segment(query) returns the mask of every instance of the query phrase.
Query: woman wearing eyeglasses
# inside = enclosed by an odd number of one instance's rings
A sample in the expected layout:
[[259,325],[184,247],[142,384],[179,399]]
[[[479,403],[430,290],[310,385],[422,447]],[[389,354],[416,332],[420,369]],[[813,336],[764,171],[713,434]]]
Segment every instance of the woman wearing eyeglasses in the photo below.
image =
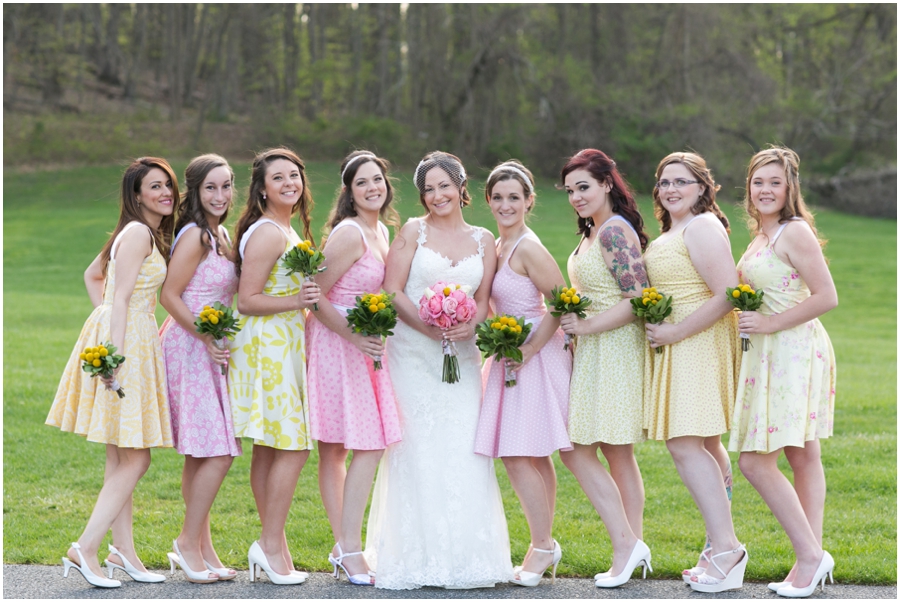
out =
[[645,357],[643,428],[647,438],[665,441],[681,478],[689,490],[706,524],[708,547],[703,550],[697,567],[684,571],[683,578],[695,591],[716,592],[740,588],[749,555],[735,536],[730,509],[731,463],[719,437],[729,429],[740,367],[737,320],[724,289],[739,284],[728,236],[728,221],[715,202],[717,186],[703,158],[693,153],[672,153],[661,161],[656,171],[657,184],[653,192],[654,212],[661,225],[661,235],[649,245],[643,258],[651,286],[672,298],[672,314],[664,323],[644,325],[649,344]]

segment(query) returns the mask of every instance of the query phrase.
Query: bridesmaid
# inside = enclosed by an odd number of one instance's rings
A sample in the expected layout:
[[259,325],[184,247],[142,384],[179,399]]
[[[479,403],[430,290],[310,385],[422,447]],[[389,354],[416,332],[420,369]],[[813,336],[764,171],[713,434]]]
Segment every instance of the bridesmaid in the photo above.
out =
[[274,584],[299,584],[306,580],[308,574],[294,570],[285,535],[285,524],[299,476],[312,448],[309,426],[305,357],[305,311],[319,300],[319,286],[314,282],[304,282],[301,274],[288,275],[281,262],[283,254],[301,241],[289,222],[298,211],[308,239],[312,202],[302,159],[288,148],[274,148],[262,152],[254,158],[248,200],[236,227],[235,243],[238,249],[235,259],[239,282],[237,307],[242,317],[242,328],[230,346],[228,385],[232,397],[235,435],[254,439],[250,481],[262,525],[261,537],[251,545],[248,555],[251,581],[255,580],[256,568],[262,568]]
[[[125,171],[122,183],[120,216],[113,234],[84,273],[85,284],[94,307],[70,356],[46,423],[106,445],[104,483],[85,529],[63,559],[64,577],[74,568],[92,585],[100,587],[120,587],[121,581],[111,579],[114,567],[124,571],[137,582],[161,582],[164,576],[147,572],[137,555],[133,543],[132,492],[151,463],[150,447],[172,447],[165,370],[154,314],[157,292],[166,277],[166,262],[179,198],[176,175],[165,159],[146,157],[135,160]],[[86,347],[94,347],[110,341],[127,360],[117,369],[113,378],[102,382],[82,371],[80,355]],[[113,541],[106,563],[111,578],[103,578],[97,556],[101,542],[112,527]],[[120,399],[115,391],[121,383],[127,395]]]
[[[800,191],[799,158],[793,150],[775,147],[758,152],[750,161],[746,184],[745,204],[754,238],[738,265],[740,280],[765,294],[760,311],[740,313],[739,331],[750,334],[752,346],[743,356],[729,450],[740,451],[740,470],[761,495],[791,540],[797,561],[784,581],[768,585],[781,596],[806,597],[833,571],[834,559],[821,547],[826,486],[818,439],[830,437],[833,429],[836,366],[831,342],[818,317],[837,306],[837,293],[822,252],[822,242]],[[779,469],[777,461],[782,449],[794,473],[794,487]]]
[[189,581],[202,583],[234,579],[236,572],[223,566],[213,547],[210,530],[210,508],[235,456],[242,455],[240,440],[235,437],[226,379],[220,368],[226,361],[227,351],[218,347],[211,335],[198,335],[194,322],[204,306],[219,302],[230,308],[237,285],[237,278],[230,255],[228,233],[222,225],[232,204],[234,174],[226,160],[219,155],[209,154],[194,158],[185,170],[186,192],[182,201],[183,208],[175,227],[176,235],[167,277],[161,291],[160,302],[170,314],[159,331],[166,368],[173,436],[176,450],[185,457],[181,489],[185,502],[185,520],[180,534],[173,544],[174,553],[169,553],[172,568],[177,562]]
[[[381,337],[356,334],[347,326],[346,313],[356,304],[356,298],[382,289],[389,242],[387,229],[379,217],[396,226],[398,221],[396,210],[392,206],[393,188],[389,179],[387,162],[367,151],[353,151],[341,164],[342,185],[328,221],[330,230],[324,250],[326,271],[316,277],[324,294],[319,311],[310,315],[307,334],[309,394],[311,436],[318,441],[320,490],[336,542],[329,557],[337,578],[343,569],[352,585],[374,585],[374,579],[362,554],[362,522],[378,463],[386,447],[400,440],[400,422],[386,360],[379,371],[374,371],[373,360],[384,355]],[[345,461],[351,449],[354,454],[348,471]]]
[[672,299],[673,312],[664,324],[644,324],[650,345],[645,354],[644,429],[649,439],[665,441],[678,471],[703,516],[711,548],[700,555],[709,563],[705,570],[699,567],[685,571],[684,579],[695,591],[716,592],[741,588],[748,555],[735,536],[726,484],[730,477],[730,460],[720,441],[720,435],[729,430],[739,367],[737,319],[723,291],[738,284],[728,236],[728,221],[714,200],[718,187],[703,158],[693,153],[673,153],[662,159],[656,171],[657,182],[653,194],[655,213],[661,224],[661,235],[647,248],[644,258],[650,283]]
[[[569,433],[574,449],[560,454],[562,460],[576,477],[607,528],[613,548],[613,561],[610,570],[595,576],[595,585],[602,588],[616,587],[627,582],[637,566],[644,564],[644,576],[650,567],[650,550],[642,540],[642,519],[644,500],[642,477],[634,455],[634,444],[642,441],[643,336],[632,313],[630,299],[640,295],[647,284],[647,276],[640,255],[648,240],[633,194],[611,158],[597,149],[584,149],[571,158],[561,170],[561,179],[578,219],[578,229],[583,238],[568,259],[568,273],[573,286],[593,301],[584,320],[571,313],[563,315],[561,322],[564,332],[577,336],[569,408]],[[598,448],[609,464],[609,473],[598,458]]]
[[531,587],[538,585],[544,572],[552,566],[553,579],[562,554],[559,545],[552,537],[552,525],[555,506],[557,481],[551,455],[555,450],[572,450],[566,430],[571,358],[564,350],[564,338],[557,318],[547,315],[544,297],[550,298],[552,289],[565,284],[556,262],[525,222],[535,203],[534,180],[530,171],[516,161],[507,161],[494,169],[486,180],[485,197],[498,225],[500,237],[497,243],[499,267],[493,280],[491,301],[494,313],[525,317],[533,329],[522,347],[523,363],[506,362],[517,374],[517,386],[505,388],[504,364],[489,358],[483,368],[485,391],[476,433],[475,452],[493,458],[501,458],[524,511],[531,534],[531,545],[522,566],[518,568],[511,583]]

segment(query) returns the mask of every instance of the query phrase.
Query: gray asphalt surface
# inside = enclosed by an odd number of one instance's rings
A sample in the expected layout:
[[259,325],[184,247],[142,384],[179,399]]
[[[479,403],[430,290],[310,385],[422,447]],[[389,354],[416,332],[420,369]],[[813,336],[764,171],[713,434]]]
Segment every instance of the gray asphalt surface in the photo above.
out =
[[[743,589],[719,594],[705,594],[694,592],[680,581],[635,579],[620,588],[604,590],[595,587],[591,579],[559,578],[553,586],[547,577],[538,587],[528,588],[507,584],[500,584],[493,588],[466,590],[447,590],[429,587],[408,591],[392,591],[349,585],[345,578],[338,582],[328,573],[313,573],[307,582],[298,586],[278,586],[270,584],[264,574],[259,582],[249,583],[249,571],[239,571],[235,580],[210,584],[194,584],[186,581],[179,570],[173,578],[165,571],[168,581],[158,584],[144,584],[131,581],[123,572],[115,571],[114,578],[124,581],[122,587],[113,589],[92,588],[77,571],[70,571],[68,579],[62,578],[62,566],[22,565],[3,565],[3,598],[9,599],[60,598],[113,599],[203,599],[233,598],[256,599],[349,599],[579,599],[590,598],[659,599],[688,598],[698,600],[713,598],[785,600],[767,589],[765,583],[745,583]],[[869,586],[828,584],[824,594],[818,588],[811,599],[897,599],[897,586]]]

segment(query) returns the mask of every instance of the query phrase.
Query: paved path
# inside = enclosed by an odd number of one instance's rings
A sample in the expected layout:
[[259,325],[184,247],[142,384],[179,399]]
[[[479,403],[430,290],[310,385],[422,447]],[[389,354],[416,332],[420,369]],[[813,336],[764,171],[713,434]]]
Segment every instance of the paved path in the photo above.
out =
[[[410,591],[390,591],[349,585],[344,578],[338,583],[328,573],[314,573],[306,583],[298,586],[274,586],[263,576],[261,582],[249,583],[249,571],[240,571],[234,581],[200,585],[187,582],[180,571],[160,584],[145,584],[133,582],[122,572],[116,570],[115,577],[124,581],[122,587],[107,590],[90,587],[78,572],[71,571],[68,579],[62,578],[62,566],[24,565],[3,565],[3,595],[4,599],[40,598],[132,599],[137,598],[178,599],[192,598],[309,599],[319,598],[426,599],[530,599],[645,598],[655,599],[690,598],[697,600],[713,598],[785,600],[767,589],[763,583],[746,583],[742,589],[717,595],[696,593],[680,581],[664,580],[633,580],[618,589],[604,590],[596,588],[591,579],[559,578],[553,586],[547,578],[536,588],[526,588],[504,583],[492,588],[470,590],[447,590],[429,587]],[[820,588],[811,598],[844,599],[897,599],[897,586],[836,585],[827,585],[824,596]]]

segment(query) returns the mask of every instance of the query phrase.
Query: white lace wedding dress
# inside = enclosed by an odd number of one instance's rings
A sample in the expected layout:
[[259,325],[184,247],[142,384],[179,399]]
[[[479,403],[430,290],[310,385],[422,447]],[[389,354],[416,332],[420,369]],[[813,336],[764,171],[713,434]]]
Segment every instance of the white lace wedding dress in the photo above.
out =
[[[402,441],[389,447],[380,464],[368,523],[366,553],[371,568],[377,571],[376,587],[387,589],[412,589],[427,585],[460,588],[489,586],[513,578],[506,520],[492,459],[474,453],[475,434],[482,397],[481,360],[473,339],[457,346],[461,380],[453,384],[442,383],[442,345],[399,321],[387,343],[389,368],[401,416]],[[483,273],[483,230],[477,228],[473,235],[479,243],[477,252],[454,265],[449,259],[426,246],[425,222],[420,221],[418,243],[404,291],[416,306],[426,287],[440,281],[471,285],[473,292],[480,285]]]

